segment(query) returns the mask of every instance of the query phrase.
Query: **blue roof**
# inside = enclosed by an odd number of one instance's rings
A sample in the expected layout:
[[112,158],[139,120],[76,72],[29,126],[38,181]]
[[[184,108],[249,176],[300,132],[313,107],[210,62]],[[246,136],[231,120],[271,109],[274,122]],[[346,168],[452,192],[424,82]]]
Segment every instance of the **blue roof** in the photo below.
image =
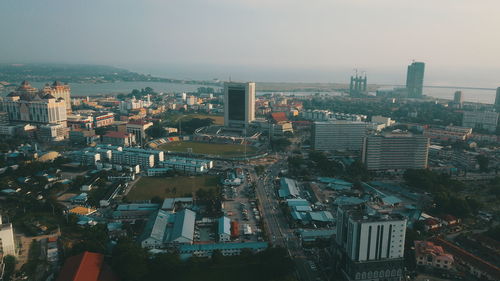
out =
[[116,210],[119,211],[137,211],[142,210],[140,211],[147,210],[155,210],[159,208],[159,204],[149,203],[132,203],[130,204],[121,204],[117,206]]
[[295,206],[294,209],[298,212],[311,212],[312,210],[313,209],[309,206]]
[[230,219],[227,217],[224,216],[218,219],[218,234],[226,234],[230,235],[231,234],[230,227]]
[[347,186],[352,186],[352,183],[345,181],[341,179],[336,178],[324,177],[318,177],[318,180],[323,183],[328,183]]
[[304,220],[305,218],[305,216],[304,216],[300,213],[296,211],[292,211],[291,214],[293,219],[298,220]]
[[310,206],[310,203],[305,199],[288,199],[286,200],[289,207],[302,206]]
[[279,190],[280,197],[289,197],[287,196],[298,197],[300,194],[300,192],[296,181],[292,179],[288,178],[281,178],[280,183],[280,192]]
[[308,213],[311,219],[311,220],[315,221],[324,222],[333,222],[334,220],[333,215],[328,211],[321,211],[319,212],[310,212]]
[[247,249],[258,250],[265,249],[269,246],[267,242],[248,242],[244,243],[221,243],[199,244],[184,244],[179,246],[179,250],[182,254],[184,252],[205,251],[223,250],[240,249]]
[[366,202],[366,201],[367,200],[356,197],[343,196],[337,197],[334,202],[335,205],[353,205],[360,204]]
[[403,201],[398,198],[398,197],[391,195],[392,196],[383,197],[382,200],[384,204],[393,205],[398,204],[402,202]]
[[298,230],[303,240],[304,239],[305,240],[313,238],[329,238],[336,234],[336,230],[334,229],[300,229]]
[[182,237],[192,241],[194,236],[194,229],[195,223],[196,213],[188,209],[185,209],[175,214],[175,219],[172,234],[169,240],[172,241]]

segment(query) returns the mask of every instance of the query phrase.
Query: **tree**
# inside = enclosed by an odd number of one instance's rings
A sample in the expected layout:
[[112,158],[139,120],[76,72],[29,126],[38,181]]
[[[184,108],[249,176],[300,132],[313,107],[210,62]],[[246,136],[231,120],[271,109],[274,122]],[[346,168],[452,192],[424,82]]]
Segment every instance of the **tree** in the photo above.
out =
[[146,130],[146,134],[151,137],[154,138],[158,138],[165,137],[167,133],[163,127],[159,122],[154,122],[152,126],[147,129]]
[[476,157],[479,167],[480,171],[483,172],[488,172],[489,168],[489,158],[486,156],[481,154]]
[[121,239],[113,249],[112,258],[112,267],[118,275],[124,281],[139,281],[144,280],[144,276],[148,273],[148,267],[147,262],[148,256],[146,251],[139,245],[128,239]]
[[15,270],[15,266],[17,262],[15,257],[10,255],[8,255],[3,258],[4,266],[5,266],[3,274],[4,279],[5,281],[12,280],[10,279],[13,274]]

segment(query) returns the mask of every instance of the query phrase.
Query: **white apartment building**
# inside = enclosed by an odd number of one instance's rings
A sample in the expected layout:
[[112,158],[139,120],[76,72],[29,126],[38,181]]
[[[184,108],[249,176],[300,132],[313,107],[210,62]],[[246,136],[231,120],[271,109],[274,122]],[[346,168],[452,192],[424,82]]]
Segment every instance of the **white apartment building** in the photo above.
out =
[[368,123],[356,121],[335,120],[337,121],[319,122],[314,122],[312,132],[312,145],[314,150],[323,151],[345,150],[352,151],[360,151],[363,146],[363,140],[367,133]]

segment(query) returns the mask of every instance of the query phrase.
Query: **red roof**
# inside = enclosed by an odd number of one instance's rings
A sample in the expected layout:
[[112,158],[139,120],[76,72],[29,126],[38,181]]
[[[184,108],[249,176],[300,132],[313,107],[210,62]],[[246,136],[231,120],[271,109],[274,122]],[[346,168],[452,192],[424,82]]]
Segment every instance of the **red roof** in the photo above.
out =
[[68,258],[65,263],[59,274],[57,281],[117,281],[118,279],[108,266],[103,263],[104,257],[102,254],[89,252],[84,252],[82,254]]
[[104,136],[104,137],[117,138],[128,138],[129,134],[125,132],[113,131],[108,131]]
[[276,113],[271,113],[271,116],[275,122],[281,122],[288,121],[288,119],[285,113],[286,112],[274,112]]

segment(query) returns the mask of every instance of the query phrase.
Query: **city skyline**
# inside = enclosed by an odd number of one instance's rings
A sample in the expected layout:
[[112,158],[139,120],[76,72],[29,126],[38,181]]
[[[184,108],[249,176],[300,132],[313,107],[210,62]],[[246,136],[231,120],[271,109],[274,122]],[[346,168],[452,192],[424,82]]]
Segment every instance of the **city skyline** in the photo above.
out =
[[223,0],[193,1],[176,2],[147,1],[143,3],[128,1],[116,1],[76,3],[61,1],[42,4],[35,1],[6,1],[0,5],[0,29],[8,41],[0,47],[0,62],[13,63],[45,62],[107,64],[163,75],[173,75],[177,78],[222,79],[230,75],[239,80],[267,81],[344,82],[355,68],[367,70],[373,83],[403,84],[405,67],[413,59],[428,64],[426,85],[440,85],[494,87],[499,83],[498,79],[500,55],[496,51],[500,46],[500,40],[490,36],[500,23],[494,13],[500,5],[497,1],[485,1],[480,5],[463,1],[421,1],[417,2],[385,0],[374,3],[363,1],[321,1],[310,3],[275,1],[268,3],[264,1],[227,1]]

